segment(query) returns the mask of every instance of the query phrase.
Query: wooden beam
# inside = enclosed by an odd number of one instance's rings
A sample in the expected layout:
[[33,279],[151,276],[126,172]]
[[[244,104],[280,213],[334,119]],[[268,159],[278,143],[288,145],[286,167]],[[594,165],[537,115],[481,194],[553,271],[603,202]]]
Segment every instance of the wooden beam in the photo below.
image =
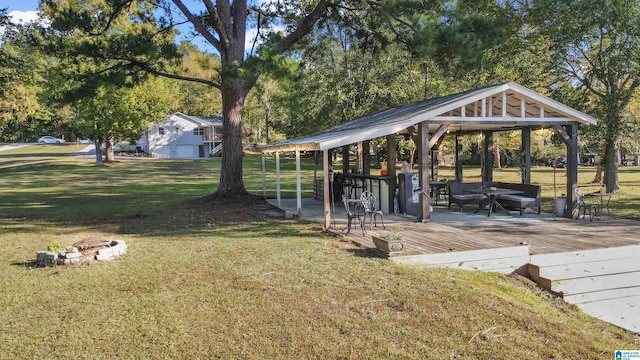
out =
[[502,93],[502,117],[505,118],[506,118],[507,114],[507,96],[506,91]]
[[522,184],[531,184],[531,128],[522,128],[522,134],[521,138],[522,146],[522,152],[524,156],[524,159],[521,159],[524,161],[522,174]]
[[524,97],[523,99],[522,97],[520,101],[521,111],[521,118],[526,118],[526,105]]
[[[430,144],[431,140],[429,138],[427,121],[424,121],[418,124],[418,130],[420,142],[419,151],[419,183],[424,193],[419,195],[419,208],[417,220],[420,222],[427,222],[430,218],[430,198],[424,194],[428,194],[429,188],[429,182],[428,178],[429,168],[429,156],[431,148]],[[401,194],[402,197],[405,194]]]
[[266,159],[265,154],[262,154],[261,157],[261,162],[262,182],[262,193],[264,199],[265,197],[265,200],[267,196],[266,193]]
[[572,218],[572,211],[575,205],[576,200],[574,194],[577,187],[578,161],[578,128],[577,124],[565,126],[565,131],[570,140],[567,146],[567,160],[566,177],[567,181],[566,198],[567,207],[564,214],[565,218]]
[[387,142],[387,167],[389,179],[388,202],[389,207],[388,212],[392,214],[395,213],[394,200],[395,202],[395,193],[397,181],[396,172],[396,166],[397,156],[396,147],[395,134],[391,134],[386,136]]
[[[428,141],[428,147],[427,151],[430,151],[440,139],[443,135],[445,135],[449,127],[449,125],[441,125],[431,137],[432,138],[427,137]],[[426,124],[425,127],[427,126]]]
[[297,209],[297,213],[298,217],[302,217],[301,200],[301,167],[300,154],[300,150],[296,150],[295,154],[296,160],[296,191]]
[[462,144],[463,136],[462,134],[456,134],[455,139],[455,180],[459,182],[463,182],[463,156],[464,156],[463,152],[463,148]]
[[278,207],[281,207],[281,188],[280,167],[280,152],[276,152],[275,157],[276,155],[276,195]]
[[365,175],[370,175],[370,165],[371,161],[370,146],[370,140],[367,140],[362,142],[362,152],[363,165],[362,167],[364,176]]
[[343,174],[348,174],[349,170],[349,164],[350,160],[349,147],[348,145],[344,145],[343,147],[342,145],[342,161],[343,159],[342,168]]
[[552,125],[556,125],[560,126],[573,123],[569,118],[544,118],[532,117],[524,118],[530,120],[523,120],[522,118],[509,116],[505,117],[494,117],[490,119],[479,117],[467,117],[463,118],[459,117],[437,116],[429,119],[430,124],[435,124],[464,125],[497,125],[502,126],[506,125],[521,126]]
[[493,151],[488,150],[493,147],[493,131],[483,131],[483,135],[484,139],[483,144],[483,153],[484,157],[483,161],[482,180],[484,182],[492,182],[493,180],[492,174],[493,168],[493,159],[494,161]]
[[333,189],[330,188],[331,185],[329,171],[330,167],[329,162],[329,151],[324,149],[322,153],[323,159],[323,181],[324,219],[324,225],[323,227],[325,230],[330,228],[331,222],[331,211],[330,204],[332,199],[330,193]]
[[556,125],[557,126],[552,126],[552,129],[559,135],[566,146],[568,146],[570,145],[572,141],[571,138],[567,132],[561,127]]

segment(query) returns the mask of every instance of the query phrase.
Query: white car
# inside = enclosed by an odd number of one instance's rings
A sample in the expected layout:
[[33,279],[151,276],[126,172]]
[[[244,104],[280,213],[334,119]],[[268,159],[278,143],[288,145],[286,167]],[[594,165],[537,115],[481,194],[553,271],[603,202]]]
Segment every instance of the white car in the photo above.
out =
[[36,141],[39,143],[43,143],[60,144],[65,143],[65,140],[51,136],[42,136]]

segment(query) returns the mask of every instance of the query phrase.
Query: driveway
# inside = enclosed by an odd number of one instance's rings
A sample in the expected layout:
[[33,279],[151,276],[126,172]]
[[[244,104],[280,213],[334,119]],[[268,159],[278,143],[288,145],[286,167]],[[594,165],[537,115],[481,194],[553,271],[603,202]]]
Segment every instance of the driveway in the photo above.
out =
[[32,145],[34,144],[32,143],[12,143],[14,144],[9,144],[0,146],[0,152],[5,151],[11,150],[27,146]]

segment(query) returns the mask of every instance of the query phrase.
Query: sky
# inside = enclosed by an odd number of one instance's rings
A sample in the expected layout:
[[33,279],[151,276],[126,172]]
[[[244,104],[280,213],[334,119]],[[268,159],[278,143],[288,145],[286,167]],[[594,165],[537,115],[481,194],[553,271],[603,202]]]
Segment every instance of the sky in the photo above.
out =
[[[39,0],[0,0],[0,9],[7,8],[8,10],[8,14],[14,23],[24,22],[25,23],[37,19],[37,9],[39,4]],[[209,44],[202,39],[195,38],[190,38],[189,33],[189,27],[184,27],[186,28],[180,29],[183,33],[178,40],[186,38],[189,40],[201,50],[211,53],[217,53],[217,51]],[[248,28],[246,38],[245,48],[248,53],[251,49],[252,41],[256,34],[256,29],[252,28]],[[187,0],[186,3],[199,3],[199,1]]]
[[13,22],[21,22],[19,21],[27,22],[31,21],[37,18],[37,10],[39,2],[38,0],[0,0],[0,8],[8,8],[8,13],[11,18]]

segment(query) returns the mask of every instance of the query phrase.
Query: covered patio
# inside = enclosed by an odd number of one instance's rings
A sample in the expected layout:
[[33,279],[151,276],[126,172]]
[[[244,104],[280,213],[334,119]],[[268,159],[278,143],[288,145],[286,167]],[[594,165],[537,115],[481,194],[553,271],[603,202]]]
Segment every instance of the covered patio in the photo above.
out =
[[[512,82],[493,85],[371,113],[330,129],[296,139],[260,146],[259,150],[264,154],[275,153],[276,163],[276,203],[281,205],[279,156],[281,152],[296,152],[296,209],[294,213],[303,216],[305,211],[302,206],[300,172],[300,151],[322,151],[322,198],[324,205],[324,227],[330,230],[332,226],[332,202],[340,199],[334,195],[334,173],[329,150],[342,149],[342,174],[362,178],[374,185],[375,180],[378,184],[379,208],[387,214],[395,213],[395,190],[398,186],[396,171],[396,140],[398,136],[410,136],[417,146],[418,164],[418,184],[412,189],[429,189],[430,175],[437,182],[437,165],[438,149],[445,136],[455,136],[455,181],[463,181],[462,150],[462,137],[469,134],[483,133],[482,182],[493,182],[493,134],[497,131],[517,130],[521,132],[523,160],[522,184],[531,184],[531,130],[546,128],[553,129],[562,139],[566,146],[566,200],[565,217],[569,217],[575,200],[574,195],[577,184],[578,149],[578,124],[596,125],[597,119]],[[388,176],[371,176],[369,140],[385,136],[387,143],[387,160]],[[425,196],[418,196],[417,221],[426,222],[431,218],[429,199]],[[356,145],[363,151],[357,161],[362,173],[354,174],[349,169],[349,145]],[[263,158],[263,192],[266,197],[265,162]],[[380,191],[381,186],[387,188],[386,192]]]
[[[396,189],[395,141],[397,136],[411,136],[418,147],[418,189],[429,189],[429,174],[436,182],[438,148],[444,136],[455,136],[455,180],[462,182],[462,137],[467,134],[483,133],[483,156],[481,176],[483,183],[493,181],[492,154],[493,133],[498,131],[517,130],[522,134],[521,150],[524,155],[521,184],[531,184],[531,130],[552,128],[562,139],[566,147],[566,205],[562,217],[545,214],[500,214],[492,217],[471,211],[449,211],[446,205],[431,205],[428,196],[420,196],[417,216],[399,215],[394,210],[395,191],[389,190],[383,206],[386,229],[399,229],[407,242],[401,252],[389,254],[389,259],[400,264],[422,267],[435,266],[506,273],[518,272],[529,276],[541,286],[556,293],[594,316],[640,334],[640,276],[640,265],[636,262],[640,252],[640,228],[636,221],[608,217],[592,222],[587,219],[571,220],[576,198],[578,155],[578,124],[596,125],[596,119],[514,83],[502,83],[460,93],[414,103],[366,115],[349,122],[315,134],[261,147],[263,154],[276,153],[276,198],[268,201],[284,210],[320,224],[329,232],[341,236],[363,248],[376,251],[371,236],[385,233],[380,225],[362,232],[357,226],[346,236],[347,217],[345,208],[331,201],[339,199],[333,193],[334,174],[328,150],[342,148],[344,175],[349,172],[349,145],[356,144],[362,149],[361,164],[362,173],[354,175],[388,183],[388,189]],[[322,151],[322,201],[301,198],[300,151]],[[284,151],[296,153],[296,199],[282,199],[280,195],[279,153]],[[386,136],[388,159],[389,177],[370,176],[369,140]],[[263,156],[263,193],[266,199],[265,162]]]

